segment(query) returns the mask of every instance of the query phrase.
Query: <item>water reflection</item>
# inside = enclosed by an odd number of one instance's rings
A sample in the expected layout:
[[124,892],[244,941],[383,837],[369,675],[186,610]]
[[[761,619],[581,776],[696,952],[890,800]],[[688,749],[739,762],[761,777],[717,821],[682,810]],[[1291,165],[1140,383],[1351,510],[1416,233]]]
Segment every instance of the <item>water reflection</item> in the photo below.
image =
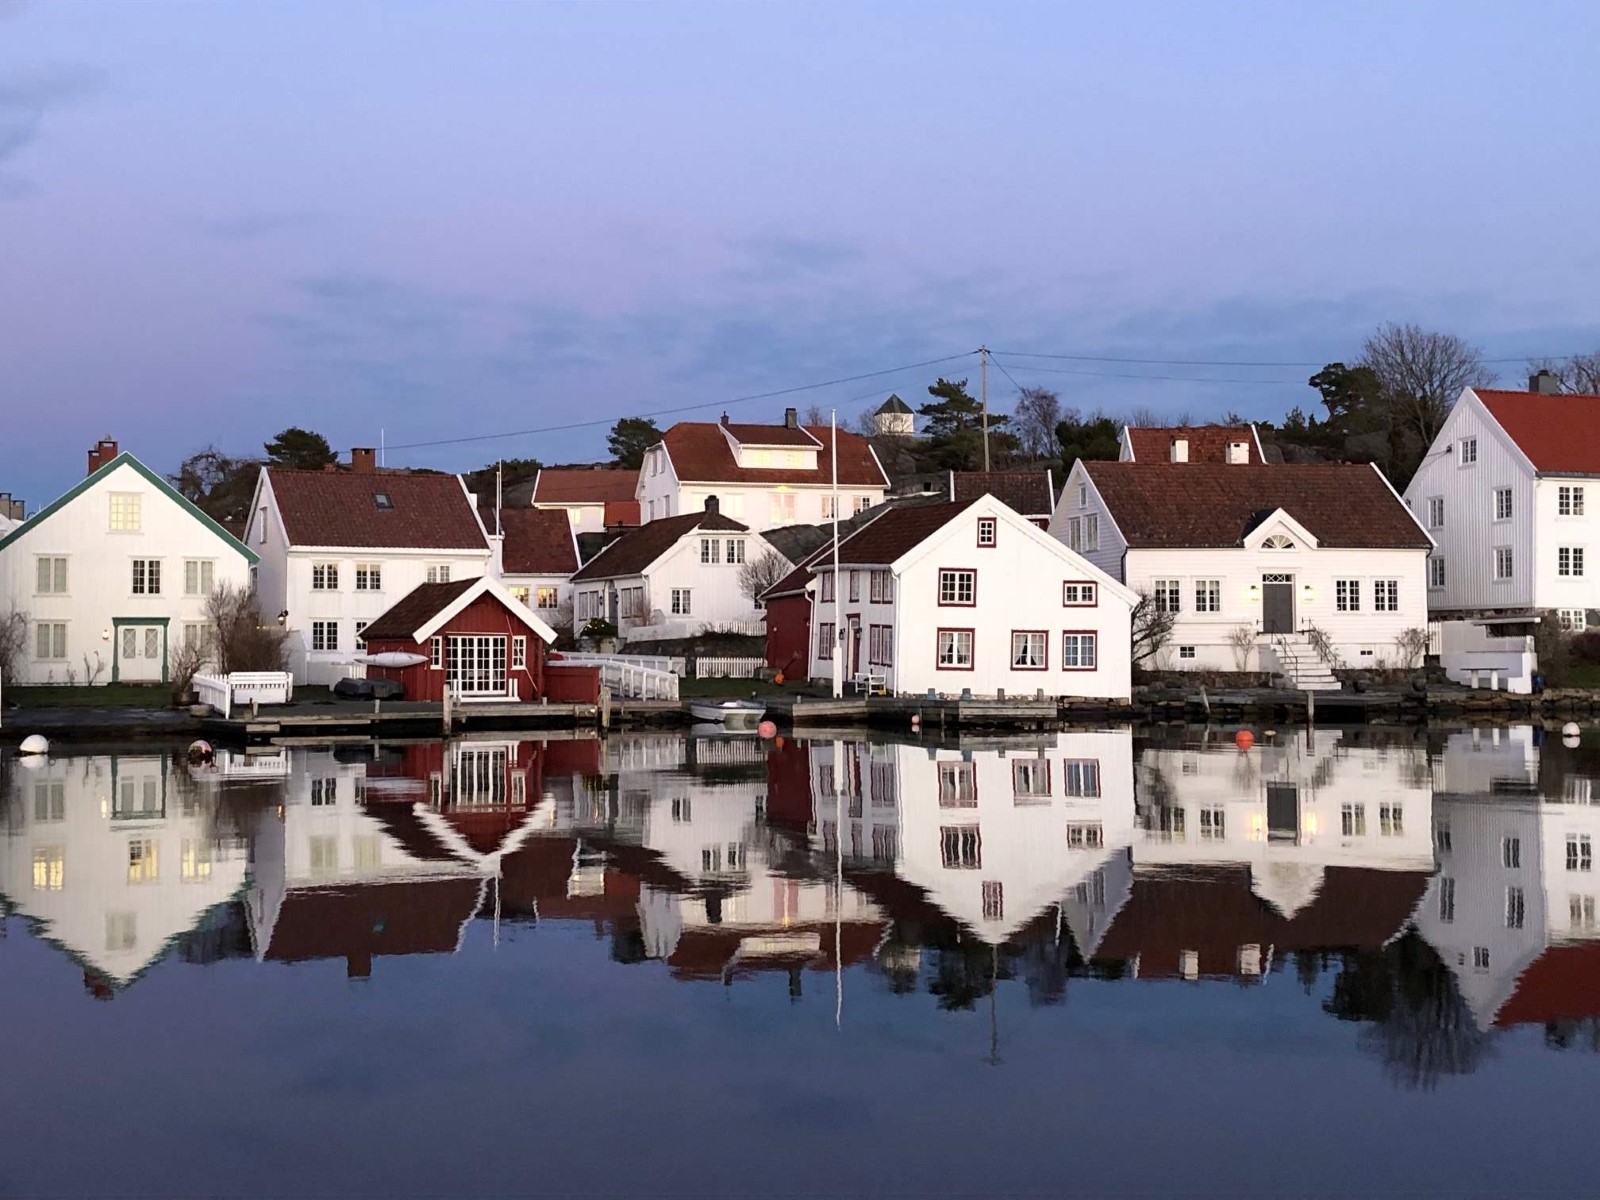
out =
[[1597,829],[1594,751],[1543,743],[1530,728],[1434,734],[1327,730],[1268,738],[1245,752],[1220,733],[1103,731],[935,746],[825,738],[769,744],[741,737],[494,740],[224,754],[212,769],[194,770],[163,752],[57,757],[31,768],[6,762],[0,880],[6,911],[82,967],[87,989],[110,998],[168,956],[196,963],[246,955],[270,964],[342,959],[351,978],[380,977],[385,956],[455,953],[475,928],[492,944],[509,929],[579,921],[607,940],[616,963],[661,964],[674,979],[736,985],[773,977],[794,1001],[821,991],[844,1021],[852,987],[931,997],[941,1009],[989,1008],[998,1053],[997,983],[1018,980],[1032,1004],[1059,1003],[1076,980],[1258,984],[1278,976],[1318,995],[1324,1013],[1363,1025],[1362,1041],[1398,1082],[1413,1086],[1474,1069],[1493,1048],[1494,1030],[1536,1024],[1553,1047],[1600,1044],[1600,951],[1593,855]]

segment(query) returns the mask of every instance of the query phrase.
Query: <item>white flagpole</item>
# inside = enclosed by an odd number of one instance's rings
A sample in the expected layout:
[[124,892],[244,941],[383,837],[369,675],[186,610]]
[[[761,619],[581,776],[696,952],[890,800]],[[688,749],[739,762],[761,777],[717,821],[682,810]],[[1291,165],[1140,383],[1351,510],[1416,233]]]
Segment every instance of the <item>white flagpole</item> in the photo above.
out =
[[837,454],[837,414],[835,409],[830,414],[832,446],[832,528],[833,544],[832,551],[834,606],[834,635],[833,658],[834,662],[833,683],[833,697],[842,698],[842,654],[845,643],[844,630],[842,624],[842,582],[839,572],[839,504]]

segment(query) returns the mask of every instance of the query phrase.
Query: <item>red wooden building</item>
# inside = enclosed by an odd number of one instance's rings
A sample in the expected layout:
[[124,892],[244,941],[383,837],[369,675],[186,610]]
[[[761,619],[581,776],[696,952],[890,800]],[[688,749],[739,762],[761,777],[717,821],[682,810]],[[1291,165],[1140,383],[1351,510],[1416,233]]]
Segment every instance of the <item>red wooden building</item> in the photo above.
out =
[[766,629],[766,666],[782,673],[786,681],[803,682],[809,677],[812,596],[807,586],[815,577],[808,564],[816,557],[814,553],[762,595]]
[[454,697],[464,701],[493,699],[530,702],[594,703],[598,698],[598,669],[548,664],[546,652],[556,633],[532,611],[493,580],[487,577],[420,585],[365,628],[361,635],[367,656],[395,653],[417,655],[422,661],[406,667],[367,665],[368,677],[397,680],[405,686],[407,699],[440,702],[447,682]]

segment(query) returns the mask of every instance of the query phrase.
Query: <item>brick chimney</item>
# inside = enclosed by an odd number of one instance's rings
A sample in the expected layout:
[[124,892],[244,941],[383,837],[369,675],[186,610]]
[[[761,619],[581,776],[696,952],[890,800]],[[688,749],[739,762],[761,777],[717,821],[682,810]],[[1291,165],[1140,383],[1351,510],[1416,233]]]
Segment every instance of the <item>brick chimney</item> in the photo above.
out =
[[87,474],[92,475],[119,456],[119,446],[117,441],[108,436],[103,438],[92,448],[88,452],[88,467]]
[[729,415],[725,410],[721,416],[721,424],[724,426],[728,426],[730,422]]
[[376,472],[376,452],[374,448],[356,447],[351,449],[351,468],[354,473],[363,474],[371,474]]
[[1528,384],[1528,391],[1533,394],[1546,395],[1555,395],[1561,392],[1560,378],[1548,369],[1541,369],[1529,377]]
[[798,429],[799,425],[797,408],[790,407],[785,409],[784,422],[785,427],[789,429]]
[[704,512],[711,514],[718,514],[720,511],[720,502],[717,496],[710,495],[705,498],[704,505]]

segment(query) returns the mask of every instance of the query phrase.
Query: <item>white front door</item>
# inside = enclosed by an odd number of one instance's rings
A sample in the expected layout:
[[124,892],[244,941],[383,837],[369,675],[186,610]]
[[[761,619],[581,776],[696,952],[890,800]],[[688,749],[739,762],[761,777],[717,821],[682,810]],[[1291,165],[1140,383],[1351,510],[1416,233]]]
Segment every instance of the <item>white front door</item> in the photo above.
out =
[[117,627],[115,651],[117,658],[116,678],[122,683],[160,683],[164,675],[166,630],[160,625],[123,624]]

